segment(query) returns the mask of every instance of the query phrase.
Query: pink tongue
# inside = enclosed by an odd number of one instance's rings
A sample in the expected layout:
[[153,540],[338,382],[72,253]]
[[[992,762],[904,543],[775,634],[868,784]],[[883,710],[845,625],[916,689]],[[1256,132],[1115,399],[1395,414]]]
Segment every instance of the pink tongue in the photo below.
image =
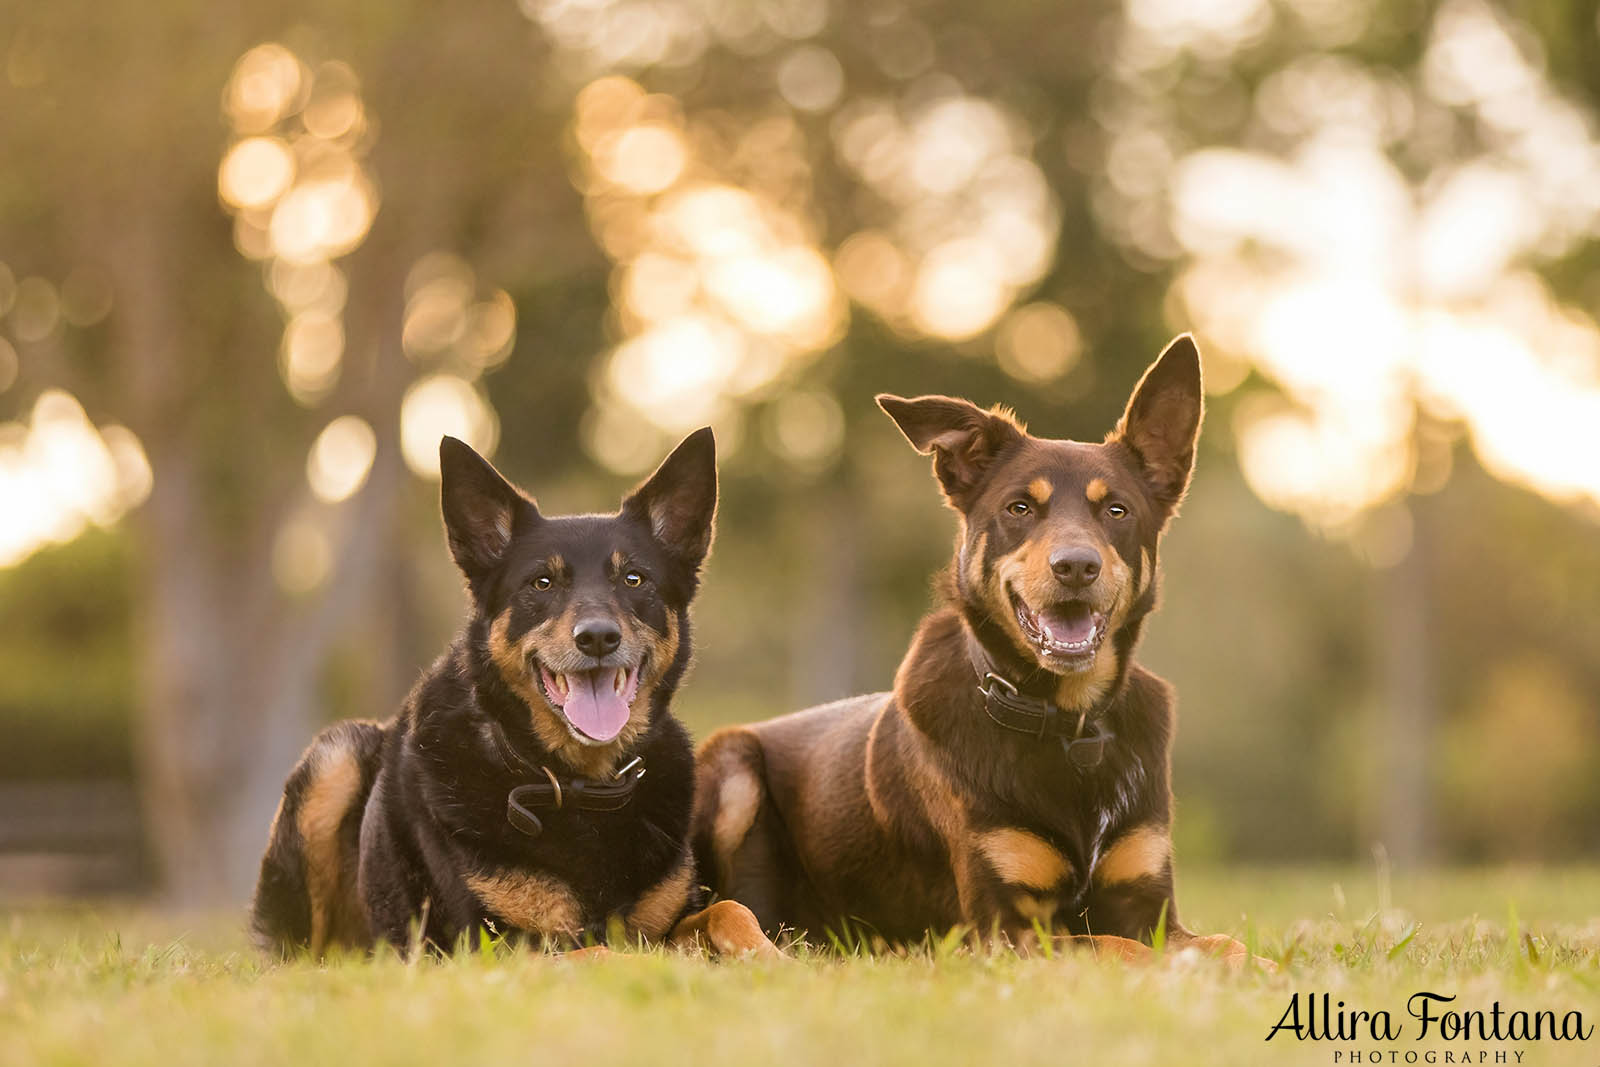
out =
[[629,709],[621,694],[614,689],[612,682],[614,671],[604,670],[565,675],[570,689],[562,709],[569,721],[591,739],[598,741],[607,741],[617,736],[628,721]]
[[1063,643],[1079,643],[1089,639],[1094,633],[1093,613],[1084,605],[1071,605],[1061,610],[1047,614],[1044,619],[1055,641]]

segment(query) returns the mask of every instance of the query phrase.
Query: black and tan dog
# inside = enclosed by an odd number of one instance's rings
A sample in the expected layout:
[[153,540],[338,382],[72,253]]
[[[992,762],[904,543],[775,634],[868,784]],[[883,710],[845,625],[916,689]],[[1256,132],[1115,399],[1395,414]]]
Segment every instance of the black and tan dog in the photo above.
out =
[[571,946],[619,927],[630,937],[681,942],[703,936],[720,952],[774,954],[748,911],[727,900],[691,916],[700,893],[688,844],[694,768],[689,737],[667,707],[690,661],[689,607],[712,536],[717,493],[714,443],[709,429],[690,435],[614,515],[546,517],[469,447],[449,437],[441,443],[442,505],[450,549],[469,586],[473,613],[464,631],[414,688],[399,715],[388,723],[342,722],[317,737],[289,778],[262,865],[252,921],[262,943],[281,953],[367,946],[381,938],[404,950],[415,935],[442,951],[483,930]]
[[839,929],[859,923],[893,943],[965,925],[978,935],[1027,944],[1040,928],[1094,940],[1095,946],[1133,957],[1160,927],[1171,944],[1197,942],[1242,961],[1245,947],[1227,937],[1196,938],[1179,925],[1173,899],[1169,754],[1175,719],[1169,686],[1131,661],[1143,622],[1156,602],[1157,542],[1187,489],[1203,410],[1199,358],[1190,337],[1175,340],[1141,380],[1120,423],[1102,444],[1039,439],[1008,413],[945,397],[877,398],[917,450],[934,456],[934,474],[961,522],[954,563],[941,582],[944,605],[924,619],[897,673],[893,689],[714,734],[701,749],[694,843],[717,892],[751,906],[767,931]]

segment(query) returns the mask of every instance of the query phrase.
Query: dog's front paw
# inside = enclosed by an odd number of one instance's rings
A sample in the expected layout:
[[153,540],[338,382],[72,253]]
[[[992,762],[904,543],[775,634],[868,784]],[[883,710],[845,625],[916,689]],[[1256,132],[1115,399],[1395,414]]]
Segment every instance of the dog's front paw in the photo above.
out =
[[1245,944],[1227,935],[1215,934],[1195,937],[1183,944],[1184,951],[1195,951],[1200,954],[1218,956],[1232,970],[1238,971],[1250,966],[1265,973],[1274,974],[1279,970],[1277,963],[1264,957],[1252,955]]

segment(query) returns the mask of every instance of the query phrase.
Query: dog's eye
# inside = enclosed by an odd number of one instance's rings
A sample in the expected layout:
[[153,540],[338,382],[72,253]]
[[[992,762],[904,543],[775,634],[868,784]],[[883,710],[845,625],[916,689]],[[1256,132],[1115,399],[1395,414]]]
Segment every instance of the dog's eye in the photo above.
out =
[[1112,503],[1106,507],[1106,513],[1113,518],[1121,518],[1127,514],[1127,510],[1125,506],[1119,503]]
[[1032,505],[1028,501],[1022,500],[1016,500],[1009,504],[1006,509],[1008,513],[1014,516],[1024,516],[1030,514],[1032,510]]
[[541,575],[533,580],[532,585],[537,590],[544,591],[550,589],[553,584],[552,578],[547,575]]
[[628,571],[623,577],[624,584],[629,587],[636,588],[642,585],[644,581],[644,577],[639,571]]

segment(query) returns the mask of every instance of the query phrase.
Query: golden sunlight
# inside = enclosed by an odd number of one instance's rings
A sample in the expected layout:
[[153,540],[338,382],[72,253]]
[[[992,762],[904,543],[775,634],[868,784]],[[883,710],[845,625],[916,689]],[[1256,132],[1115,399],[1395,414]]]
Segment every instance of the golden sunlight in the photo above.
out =
[[[1233,149],[1201,149],[1177,160],[1170,170],[1170,237],[1187,260],[1172,288],[1172,305],[1212,349],[1245,360],[1280,389],[1279,397],[1251,396],[1238,406],[1235,423],[1243,473],[1260,497],[1326,531],[1353,536],[1373,511],[1437,476],[1418,467],[1418,411],[1466,435],[1485,469],[1546,496],[1600,511],[1600,326],[1588,312],[1559,302],[1525,261],[1560,257],[1600,234],[1600,141],[1574,105],[1552,88],[1537,58],[1525,54],[1494,10],[1478,0],[1450,0],[1435,17],[1420,70],[1426,105],[1458,107],[1494,133],[1499,147],[1449,160],[1417,181],[1387,155],[1397,125],[1419,105],[1346,63],[1300,61],[1264,80],[1256,104],[1272,127],[1297,139],[1285,156]],[[1220,383],[1223,389],[1243,379],[1233,372]],[[1153,0],[1139,11],[1167,11]]]
[[401,405],[401,449],[406,465],[418,476],[433,480],[439,479],[438,451],[441,437],[447,434],[461,439],[485,456],[491,456],[498,441],[499,423],[494,410],[470,381],[452,374],[436,374],[418,380],[406,392]]
[[274,203],[293,183],[295,172],[295,157],[283,140],[274,137],[258,136],[244,139],[233,146],[224,157],[219,173],[219,193],[225,202],[240,208],[260,208]]
[[225,95],[224,109],[238,138],[219,162],[218,197],[234,215],[234,243],[244,257],[265,263],[266,285],[287,316],[278,365],[287,391],[300,405],[315,406],[329,395],[338,379],[344,352],[343,307],[347,291],[345,276],[330,262],[353,251],[364,241],[379,206],[376,188],[361,159],[370,147],[358,78],[348,64],[326,61],[313,72],[284,45],[270,41],[246,52],[237,63]]
[[38,396],[27,423],[11,422],[0,424],[0,499],[7,503],[0,511],[0,568],[14,565],[47,544],[71,541],[89,525],[109,525],[147,498],[152,484],[149,464],[138,438],[120,425],[97,430],[73,395],[53,388]]
[[376,436],[370,424],[358,416],[346,415],[335,419],[324,428],[313,445],[307,460],[307,479],[313,494],[324,503],[338,503],[355,494],[365,482],[376,455]]

